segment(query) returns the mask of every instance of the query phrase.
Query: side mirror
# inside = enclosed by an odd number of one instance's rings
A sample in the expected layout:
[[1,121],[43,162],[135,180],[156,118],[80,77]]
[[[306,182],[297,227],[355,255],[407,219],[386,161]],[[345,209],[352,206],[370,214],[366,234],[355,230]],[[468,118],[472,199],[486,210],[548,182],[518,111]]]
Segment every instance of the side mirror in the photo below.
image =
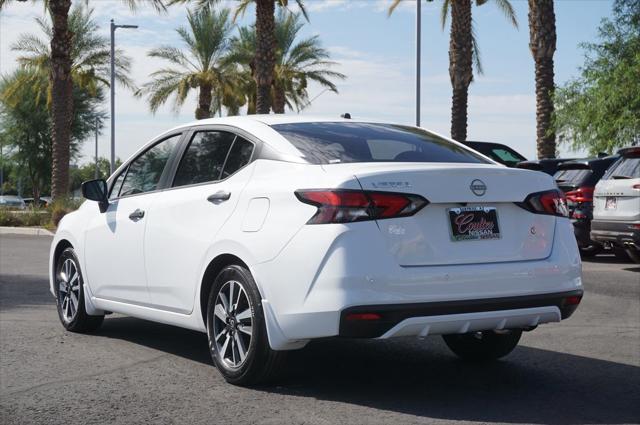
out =
[[99,203],[100,212],[103,213],[105,212],[108,206],[107,189],[107,182],[103,179],[97,179],[83,182],[81,188],[83,197],[89,200],[96,201]]

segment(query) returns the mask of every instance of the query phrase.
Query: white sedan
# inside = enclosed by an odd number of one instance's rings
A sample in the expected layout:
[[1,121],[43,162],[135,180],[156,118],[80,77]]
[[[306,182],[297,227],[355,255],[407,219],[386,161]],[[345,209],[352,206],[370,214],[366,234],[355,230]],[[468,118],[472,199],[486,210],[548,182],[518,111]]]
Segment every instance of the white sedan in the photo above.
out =
[[62,324],[68,331],[95,331],[111,311],[207,333],[212,358],[227,382],[246,385],[270,379],[282,365],[283,352],[304,347],[311,339],[331,337],[370,338],[441,335],[455,354],[468,359],[496,359],[512,352],[524,331],[571,316],[583,295],[580,258],[564,200],[551,177],[543,173],[507,168],[452,140],[418,127],[367,121],[260,115],[202,120],[170,130],[143,146],[108,179],[84,182],[83,195],[91,200],[63,218],[53,241],[50,256],[50,283]]

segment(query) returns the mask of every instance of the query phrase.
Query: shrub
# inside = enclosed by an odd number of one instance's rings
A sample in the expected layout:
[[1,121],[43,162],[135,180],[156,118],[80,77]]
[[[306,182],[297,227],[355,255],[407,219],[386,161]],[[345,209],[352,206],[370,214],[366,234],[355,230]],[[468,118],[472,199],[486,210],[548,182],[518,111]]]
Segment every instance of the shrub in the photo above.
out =
[[19,211],[15,211],[4,209],[0,209],[0,226],[22,227],[27,226],[35,226],[37,227],[46,225],[50,222],[51,216],[49,212],[44,209],[31,209]]
[[67,199],[61,199],[53,202],[48,208],[50,212],[51,220],[51,224],[53,227],[57,227],[61,219],[67,214],[77,209],[80,205],[82,201],[81,200]]

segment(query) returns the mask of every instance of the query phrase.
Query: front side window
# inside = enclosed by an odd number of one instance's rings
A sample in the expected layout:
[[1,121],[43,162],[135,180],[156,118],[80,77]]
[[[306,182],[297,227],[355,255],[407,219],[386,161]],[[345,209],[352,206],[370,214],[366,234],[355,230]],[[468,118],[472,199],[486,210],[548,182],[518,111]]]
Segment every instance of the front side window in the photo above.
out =
[[472,151],[429,132],[415,127],[387,124],[336,122],[307,122],[303,123],[277,124],[271,126],[296,148],[310,164],[323,164],[361,162],[441,162],[464,163],[490,163]]
[[202,131],[195,133],[180,163],[174,181],[173,187],[217,181],[230,176],[249,162],[253,149],[253,144],[231,133],[220,131]]
[[179,142],[181,135],[179,134],[170,137],[158,143],[146,151],[130,163],[119,192],[119,197],[152,191],[157,189],[162,175],[169,158]]
[[119,195],[122,184],[126,175],[126,169],[119,174],[119,175],[116,179],[111,189],[109,199],[114,199],[118,197]]

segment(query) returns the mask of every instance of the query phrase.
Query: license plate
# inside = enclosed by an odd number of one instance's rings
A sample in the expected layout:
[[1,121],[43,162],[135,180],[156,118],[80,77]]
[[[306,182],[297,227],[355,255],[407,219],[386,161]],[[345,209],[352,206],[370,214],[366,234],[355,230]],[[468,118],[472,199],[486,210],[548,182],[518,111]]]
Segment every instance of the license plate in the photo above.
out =
[[617,198],[615,197],[606,197],[605,202],[605,209],[608,210],[613,210],[617,208]]
[[451,237],[453,241],[483,240],[500,238],[500,232],[498,222],[497,211],[495,207],[462,207],[448,209],[451,232]]

